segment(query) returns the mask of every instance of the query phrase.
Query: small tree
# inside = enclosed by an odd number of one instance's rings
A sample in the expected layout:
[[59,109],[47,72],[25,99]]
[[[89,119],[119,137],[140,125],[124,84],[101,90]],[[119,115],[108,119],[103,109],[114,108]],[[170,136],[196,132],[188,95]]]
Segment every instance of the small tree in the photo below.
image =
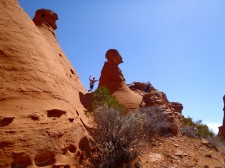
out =
[[102,86],[96,90],[93,94],[93,96],[91,108],[89,111],[95,111],[98,107],[105,106],[109,107],[110,108],[114,108],[122,111],[124,109],[123,105],[119,104],[117,100],[116,101],[115,97],[111,96],[109,91],[106,87]]

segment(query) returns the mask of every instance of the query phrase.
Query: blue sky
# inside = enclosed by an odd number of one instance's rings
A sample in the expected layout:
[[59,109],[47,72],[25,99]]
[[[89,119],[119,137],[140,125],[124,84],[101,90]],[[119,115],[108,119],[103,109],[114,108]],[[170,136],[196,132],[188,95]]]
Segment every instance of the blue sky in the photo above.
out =
[[169,100],[179,102],[183,104],[184,108],[183,113],[185,117],[190,116],[195,120],[201,119],[205,123],[222,125],[223,115],[223,102],[222,98],[225,92],[225,1],[223,0],[108,0],[69,0],[65,1],[41,0],[19,0],[20,4],[32,19],[36,10],[42,8],[50,9],[59,15],[59,19],[57,22],[58,28],[56,31],[58,41],[63,50],[73,65],[80,78],[83,85],[87,90],[89,84],[88,77],[91,75],[99,78],[105,59],[105,52],[109,49],[114,48],[118,50],[123,58],[124,63],[119,65],[128,84],[134,81],[146,82],[150,81],[155,88],[166,93]]

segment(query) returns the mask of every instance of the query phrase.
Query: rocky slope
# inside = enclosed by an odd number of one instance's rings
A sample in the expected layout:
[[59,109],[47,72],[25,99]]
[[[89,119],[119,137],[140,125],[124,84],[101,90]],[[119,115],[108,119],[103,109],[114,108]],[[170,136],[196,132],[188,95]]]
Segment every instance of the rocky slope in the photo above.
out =
[[160,137],[153,139],[151,145],[144,150],[142,155],[140,156],[139,161],[143,168],[225,168],[225,153],[219,150],[212,147],[208,142],[203,139],[201,140],[197,139],[189,138],[185,136],[178,136],[174,137]]
[[80,164],[84,156],[81,151],[84,147],[84,142],[87,141],[87,132],[83,126],[86,121],[83,107],[80,100],[80,95],[86,92],[80,81],[78,76],[57,42],[54,30],[57,28],[56,23],[58,16],[53,11],[41,9],[37,11],[33,22],[19,5],[17,0],[1,0],[0,5],[0,96],[0,168],[13,167],[25,167],[30,165],[37,166],[45,166],[59,163],[60,161],[63,165],[66,156],[66,163],[76,164]]
[[168,129],[175,135],[176,135],[179,133],[179,129],[181,125],[182,114],[183,106],[181,103],[175,102],[169,102],[169,101],[165,93],[163,92],[158,91],[155,87],[151,85],[149,94],[145,92],[146,84],[139,82],[133,82],[133,84],[128,86],[130,87],[132,91],[141,95],[142,95],[142,101],[140,104],[140,106],[144,108],[154,106],[158,108],[161,113],[167,120],[170,125]]

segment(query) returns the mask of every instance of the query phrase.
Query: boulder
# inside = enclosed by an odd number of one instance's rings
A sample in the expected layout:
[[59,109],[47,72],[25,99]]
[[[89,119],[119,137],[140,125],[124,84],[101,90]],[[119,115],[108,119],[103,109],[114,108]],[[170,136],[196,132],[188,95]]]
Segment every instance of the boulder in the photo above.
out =
[[184,106],[180,103],[176,102],[171,102],[169,103],[172,108],[175,109],[176,112],[181,113],[182,113],[183,107]]
[[[133,90],[137,90],[136,89],[143,91],[145,91],[147,83],[146,85],[146,83],[138,82],[133,82],[132,85],[128,86]],[[150,89],[150,91],[156,90],[151,84]]]
[[57,28],[56,22],[58,19],[58,15],[50,10],[44,9],[40,9],[36,11],[35,16],[33,19],[33,20],[36,25],[37,26],[41,26],[41,28],[44,24],[48,26],[48,27],[54,29],[52,30],[56,30]]

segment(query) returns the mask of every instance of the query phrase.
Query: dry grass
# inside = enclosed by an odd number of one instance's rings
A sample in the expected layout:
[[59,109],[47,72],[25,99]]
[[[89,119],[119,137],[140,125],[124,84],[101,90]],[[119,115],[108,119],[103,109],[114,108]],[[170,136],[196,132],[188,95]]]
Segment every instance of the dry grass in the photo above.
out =
[[145,144],[146,140],[150,141],[152,137],[156,134],[166,135],[171,134],[169,129],[170,125],[167,119],[160,110],[160,109],[155,106],[131,112],[127,114],[122,113],[114,108],[110,108],[103,106],[98,108],[92,113],[95,124],[94,128],[91,133],[95,143],[93,147],[94,151],[93,158],[91,158],[92,162],[95,167],[102,168],[115,168],[125,163],[129,163],[135,159],[139,155],[143,148],[143,144]]
[[153,107],[144,108],[137,111],[140,111],[138,112],[146,115],[144,127],[145,128],[145,132],[148,136],[149,137],[153,136],[154,134],[165,135],[171,134],[170,125],[169,120],[168,122],[167,116],[163,114],[161,110],[156,106],[151,106]]

